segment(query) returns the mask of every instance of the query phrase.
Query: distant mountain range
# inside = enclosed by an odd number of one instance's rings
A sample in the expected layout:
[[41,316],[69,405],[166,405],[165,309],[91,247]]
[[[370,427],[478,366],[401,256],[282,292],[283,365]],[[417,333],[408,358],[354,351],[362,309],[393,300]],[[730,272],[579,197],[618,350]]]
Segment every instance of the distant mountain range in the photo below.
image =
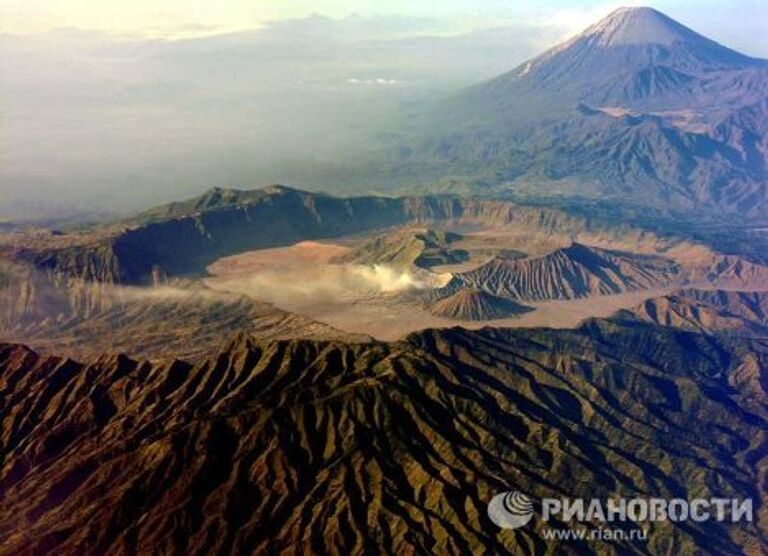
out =
[[598,199],[622,206],[646,206],[679,212],[736,213],[746,218],[766,218],[768,209],[768,61],[742,55],[700,35],[651,8],[624,8],[616,11],[572,39],[541,54],[505,74],[460,93],[424,116],[390,153],[390,178],[403,182],[416,181],[440,190],[551,199]]
[[[318,19],[268,26],[258,31],[187,41],[127,41],[69,30],[33,40],[7,35],[1,38],[7,57],[8,93],[19,101],[9,106],[3,122],[9,134],[20,139],[9,144],[0,213],[13,220],[76,218],[79,223],[192,194],[210,185],[285,183],[342,194],[380,192],[416,195],[444,191],[554,201],[599,200],[624,206],[668,209],[692,215],[734,213],[756,219],[765,214],[767,91],[766,62],[732,51],[649,9],[626,9],[617,12],[567,42],[502,73],[555,37],[526,24],[459,37],[413,37],[392,41],[375,40],[394,28],[384,20],[335,22]],[[441,102],[434,97],[478,81]],[[27,224],[3,222],[0,229],[13,229]],[[70,59],[89,62],[68,66]]]

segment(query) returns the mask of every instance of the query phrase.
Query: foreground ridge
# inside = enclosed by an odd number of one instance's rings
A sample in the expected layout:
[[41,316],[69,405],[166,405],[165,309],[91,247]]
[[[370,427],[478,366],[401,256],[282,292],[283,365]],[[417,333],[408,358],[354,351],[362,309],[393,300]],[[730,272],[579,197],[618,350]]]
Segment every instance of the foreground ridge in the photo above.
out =
[[[768,346],[758,341],[736,343],[650,325],[596,320],[575,331],[532,330],[426,331],[397,344],[302,341],[259,342],[242,335],[196,366],[179,361],[151,365],[117,355],[85,365],[67,359],[41,356],[21,345],[0,345],[1,446],[4,464],[0,478],[0,553],[209,553],[308,552],[466,553],[475,551],[556,553],[564,548],[542,538],[540,522],[514,531],[497,529],[486,517],[485,506],[494,494],[513,487],[533,496],[602,497],[617,495],[675,497],[719,495],[754,499],[761,522],[738,528],[719,523],[653,524],[646,551],[661,554],[670,542],[684,551],[715,550],[724,555],[767,546],[761,469],[765,469],[766,391],[760,387]],[[579,545],[581,552],[617,553],[635,549],[626,545]]]

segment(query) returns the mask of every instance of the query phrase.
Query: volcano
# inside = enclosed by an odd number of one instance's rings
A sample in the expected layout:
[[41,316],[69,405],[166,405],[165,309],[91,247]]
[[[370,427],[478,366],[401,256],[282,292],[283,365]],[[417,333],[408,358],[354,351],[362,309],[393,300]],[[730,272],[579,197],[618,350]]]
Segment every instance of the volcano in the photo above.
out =
[[[764,66],[763,62],[748,57],[712,41],[651,8],[621,8],[570,40],[549,50],[480,88],[494,89],[500,86],[556,94],[569,100],[631,103],[639,99],[688,92],[696,88],[697,81],[706,77],[713,77],[715,72],[747,70]],[[645,87],[637,91],[617,89],[617,84],[633,81]],[[693,102],[703,99],[688,99],[688,107]]]
[[616,11],[578,35],[494,79],[475,86],[434,107],[398,148],[396,157],[397,173],[445,191],[549,200],[591,202],[598,200],[620,207],[650,207],[669,214],[735,213],[748,218],[764,218],[768,196],[768,135],[766,131],[768,83],[768,62],[738,53],[699,34],[651,8],[625,8]]

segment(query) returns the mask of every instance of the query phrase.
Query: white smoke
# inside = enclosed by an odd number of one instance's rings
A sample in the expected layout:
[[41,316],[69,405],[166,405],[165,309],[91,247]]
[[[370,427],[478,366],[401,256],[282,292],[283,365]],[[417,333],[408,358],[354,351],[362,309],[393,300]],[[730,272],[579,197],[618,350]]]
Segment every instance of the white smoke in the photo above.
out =
[[376,264],[371,266],[352,265],[348,267],[350,272],[361,280],[362,288],[384,293],[400,292],[408,290],[433,288],[441,285],[441,276],[427,272],[417,272],[409,270],[403,270],[385,265]]
[[350,303],[373,297],[391,295],[413,290],[420,290],[439,287],[445,284],[450,275],[440,275],[417,269],[404,269],[378,264],[370,266],[360,265],[329,265],[309,268],[303,271],[292,269],[285,271],[268,270],[232,278],[210,278],[204,282],[213,289],[243,294],[261,301],[267,301],[287,310],[300,311],[308,306],[331,305]]

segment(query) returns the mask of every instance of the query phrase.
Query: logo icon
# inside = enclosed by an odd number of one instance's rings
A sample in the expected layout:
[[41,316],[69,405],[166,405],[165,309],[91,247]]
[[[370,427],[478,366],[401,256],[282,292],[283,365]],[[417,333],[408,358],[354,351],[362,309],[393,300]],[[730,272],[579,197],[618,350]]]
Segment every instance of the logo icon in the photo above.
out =
[[530,521],[533,515],[533,504],[529,497],[517,491],[511,491],[498,494],[493,497],[488,505],[487,513],[492,522],[501,528],[508,529],[516,529],[525,525]]

